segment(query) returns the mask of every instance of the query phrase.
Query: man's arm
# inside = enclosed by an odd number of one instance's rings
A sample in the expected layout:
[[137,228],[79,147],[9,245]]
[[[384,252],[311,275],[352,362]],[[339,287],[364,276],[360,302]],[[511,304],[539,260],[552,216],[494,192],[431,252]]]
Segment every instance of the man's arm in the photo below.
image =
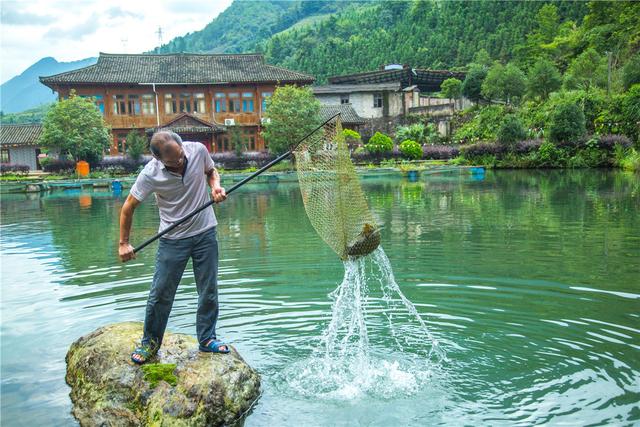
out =
[[129,244],[129,239],[133,215],[136,208],[140,203],[136,198],[129,194],[121,210],[120,219],[120,229],[119,252],[119,257],[122,262],[125,262],[136,257],[135,255],[133,246]]
[[211,194],[213,199],[216,203],[224,201],[226,198],[226,193],[224,188],[220,186],[220,177],[218,172],[215,167],[206,172],[208,179],[208,183],[211,189]]

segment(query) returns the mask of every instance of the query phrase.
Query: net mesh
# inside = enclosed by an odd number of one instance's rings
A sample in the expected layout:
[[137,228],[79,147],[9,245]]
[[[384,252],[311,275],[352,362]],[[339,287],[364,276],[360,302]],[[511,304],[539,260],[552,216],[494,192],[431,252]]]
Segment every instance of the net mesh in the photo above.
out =
[[369,254],[380,245],[380,233],[373,216],[369,209],[357,176],[342,130],[340,118],[336,116],[304,140],[293,152],[295,158],[298,177],[305,209],[312,225],[320,236],[342,259],[355,258]]

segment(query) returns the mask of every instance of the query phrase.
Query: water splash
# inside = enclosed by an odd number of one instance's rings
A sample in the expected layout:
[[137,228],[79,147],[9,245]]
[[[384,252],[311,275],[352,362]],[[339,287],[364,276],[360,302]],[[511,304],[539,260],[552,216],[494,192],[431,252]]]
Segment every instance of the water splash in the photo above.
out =
[[[320,338],[321,344],[310,357],[295,363],[280,373],[283,384],[293,393],[311,398],[352,399],[365,395],[387,398],[414,394],[430,383],[434,371],[446,356],[415,307],[403,294],[395,280],[390,263],[383,250],[380,246],[369,256],[344,262],[345,274],[341,284],[329,296],[333,300],[331,320]],[[375,328],[368,329],[366,324],[375,325]]]

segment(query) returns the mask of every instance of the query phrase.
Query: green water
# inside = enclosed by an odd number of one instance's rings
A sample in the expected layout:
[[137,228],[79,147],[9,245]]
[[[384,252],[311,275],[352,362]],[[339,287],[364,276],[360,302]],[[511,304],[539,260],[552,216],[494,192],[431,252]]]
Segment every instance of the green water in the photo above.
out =
[[[446,360],[435,364],[425,356],[429,340],[405,340],[401,346],[392,338],[385,319],[392,315],[398,335],[412,337],[411,319],[393,306],[381,310],[375,285],[365,303],[369,356],[380,363],[366,365],[358,381],[348,382],[317,369],[314,356],[322,346],[322,335],[331,320],[331,294],[343,279],[344,266],[314,232],[305,215],[297,185],[288,183],[245,186],[216,209],[219,220],[221,316],[218,335],[232,343],[263,376],[263,395],[245,422],[246,426],[297,425],[627,425],[640,423],[640,177],[615,171],[489,171],[483,179],[469,175],[427,176],[414,183],[398,178],[362,179],[365,195],[384,227],[381,242],[402,292],[411,300],[446,354]],[[143,319],[156,245],[146,248],[133,263],[117,263],[118,214],[125,197],[106,192],[65,191],[42,195],[1,196],[1,420],[3,426],[74,425],[68,388],[64,382],[66,350],[76,338],[108,323]],[[190,267],[179,288],[168,329],[195,334],[196,288]],[[158,221],[156,206],[147,201],[135,214],[133,240],[140,243],[155,233]]]

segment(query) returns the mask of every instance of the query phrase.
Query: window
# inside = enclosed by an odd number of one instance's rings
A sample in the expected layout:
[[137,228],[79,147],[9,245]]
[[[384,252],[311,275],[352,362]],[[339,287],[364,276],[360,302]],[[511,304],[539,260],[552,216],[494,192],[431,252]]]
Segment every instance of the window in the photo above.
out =
[[105,110],[103,96],[101,95],[95,95],[94,97],[94,101],[96,106],[103,116],[105,114]]
[[113,95],[113,111],[114,115],[125,115],[126,113],[126,107],[125,96],[123,95]]
[[175,114],[177,111],[176,104],[176,100],[174,94],[166,94],[164,95],[165,101],[165,113],[168,114]]
[[241,94],[233,92],[235,93],[230,93],[228,94],[229,100],[229,111],[232,112],[240,112],[240,95]]
[[244,129],[243,132],[242,138],[244,147],[249,151],[255,151],[256,149],[256,133],[255,129]]
[[140,115],[140,107],[139,96],[137,95],[128,95],[128,111],[130,115]]
[[126,134],[124,133],[120,133],[116,134],[116,147],[119,154],[125,154],[126,152]]
[[254,110],[254,104],[253,93],[251,92],[243,92],[242,95],[242,111],[245,112],[253,112]]
[[266,112],[267,104],[267,99],[273,94],[270,92],[263,92],[262,95],[262,110],[261,110],[263,113]]
[[198,113],[202,114],[206,113],[205,98],[205,97],[204,93],[195,93],[194,96],[194,102],[193,109],[194,113]]
[[373,108],[382,108],[383,104],[383,100],[382,93],[374,93],[373,102]]
[[349,98],[349,94],[342,94],[340,97],[340,103],[343,104],[349,104],[350,102]]
[[228,136],[224,135],[222,136],[218,136],[216,143],[217,147],[217,152],[229,151],[229,140]]
[[145,115],[150,115],[155,114],[155,98],[153,94],[144,94],[141,96],[142,114]]
[[1,148],[0,151],[0,163],[10,163],[10,156],[9,149],[5,148]]
[[226,94],[221,92],[215,94],[215,112],[219,113],[220,112],[226,112],[227,110],[227,105]]
[[180,96],[179,107],[179,111],[181,112],[185,112],[190,113],[191,111],[191,94],[189,93],[181,93]]

